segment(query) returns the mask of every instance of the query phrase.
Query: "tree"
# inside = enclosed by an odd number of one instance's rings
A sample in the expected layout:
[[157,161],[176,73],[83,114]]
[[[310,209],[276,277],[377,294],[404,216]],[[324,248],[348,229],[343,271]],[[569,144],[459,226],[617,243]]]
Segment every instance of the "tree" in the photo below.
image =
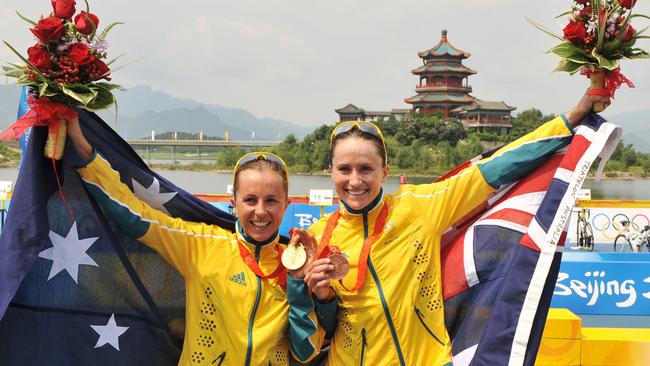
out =
[[296,157],[299,163],[305,167],[309,172],[326,170],[329,165],[329,142],[330,136],[335,126],[322,125],[306,136],[300,144],[298,155]]
[[300,148],[298,142],[296,138],[292,133],[285,138],[283,142],[271,149],[271,151],[281,157],[289,167],[298,163],[297,157],[300,153]]
[[484,149],[480,139],[477,135],[473,135],[461,142],[456,146],[456,151],[460,159],[464,161],[471,159],[483,153]]
[[382,133],[386,136],[393,136],[398,132],[402,125],[402,122],[397,120],[392,116],[388,119],[384,120],[383,119],[377,122],[376,125],[381,129]]
[[434,116],[424,116],[420,114],[409,114],[403,121],[394,138],[402,145],[410,145],[417,139],[429,144],[434,144],[441,141],[447,141],[450,145],[455,146],[458,141],[466,137],[467,132],[462,123],[457,120],[444,120]]
[[632,144],[629,144],[623,148],[621,156],[621,160],[624,165],[626,168],[630,166],[636,165],[637,161],[637,154],[635,150],[634,149]]
[[224,149],[222,153],[219,154],[217,161],[217,165],[221,168],[233,169],[235,167],[236,163],[240,157],[246,153],[246,150],[243,148],[237,147],[228,148]]
[[551,120],[556,117],[553,114],[545,115],[539,110],[535,108],[533,108],[520,112],[512,121],[513,128],[508,136],[508,141],[512,141],[532,131],[545,122]]

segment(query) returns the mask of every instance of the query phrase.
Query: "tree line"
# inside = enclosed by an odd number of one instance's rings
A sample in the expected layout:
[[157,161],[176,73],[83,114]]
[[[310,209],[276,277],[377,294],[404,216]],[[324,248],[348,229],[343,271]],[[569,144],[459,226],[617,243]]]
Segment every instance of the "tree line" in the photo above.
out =
[[[425,116],[418,114],[409,114],[400,121],[392,118],[375,122],[384,134],[388,150],[388,156],[392,174],[423,175],[439,176],[456,166],[490,149],[513,141],[538,127],[545,122],[555,118],[553,114],[545,115],[537,109],[533,108],[522,112],[513,118],[512,127],[508,134],[500,134],[495,130],[487,130],[480,132],[473,129],[466,129],[460,121],[453,119],[444,119],[439,115]],[[291,134],[279,145],[270,150],[284,158],[291,173],[314,173],[326,171],[329,165],[329,139],[335,125],[321,125],[300,141]],[[607,175],[611,177],[627,172],[644,177],[650,175],[650,154],[644,154],[636,151],[631,144],[626,145],[621,141],[605,168]]]

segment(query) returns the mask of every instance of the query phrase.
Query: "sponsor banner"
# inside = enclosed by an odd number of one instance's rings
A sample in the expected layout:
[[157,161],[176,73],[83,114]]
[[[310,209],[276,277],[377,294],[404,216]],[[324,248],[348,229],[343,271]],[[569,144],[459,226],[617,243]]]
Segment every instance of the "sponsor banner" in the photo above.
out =
[[579,253],[565,252],[563,257],[551,304],[554,308],[567,308],[576,314],[599,315],[637,315],[650,316],[650,254],[646,253]]

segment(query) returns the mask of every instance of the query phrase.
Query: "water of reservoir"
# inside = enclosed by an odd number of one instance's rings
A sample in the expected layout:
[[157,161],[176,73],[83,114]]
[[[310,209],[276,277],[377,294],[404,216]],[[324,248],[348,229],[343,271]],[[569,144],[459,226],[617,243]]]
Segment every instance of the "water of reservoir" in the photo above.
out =
[[[232,174],[228,173],[197,171],[164,170],[158,172],[164,177],[191,193],[211,193],[215,194],[226,193],[227,185],[232,183]],[[650,180],[637,179],[627,180],[609,180],[600,180],[602,181],[587,180],[582,188],[592,189],[592,199],[650,200]],[[307,195],[310,189],[333,189],[330,177],[317,175],[290,175],[290,195]],[[17,175],[17,168],[0,168],[0,180],[10,180],[15,182]],[[384,185],[386,193],[393,193],[399,185],[399,177],[390,177]],[[408,177],[408,183],[427,183],[432,180],[426,178],[418,178]]]

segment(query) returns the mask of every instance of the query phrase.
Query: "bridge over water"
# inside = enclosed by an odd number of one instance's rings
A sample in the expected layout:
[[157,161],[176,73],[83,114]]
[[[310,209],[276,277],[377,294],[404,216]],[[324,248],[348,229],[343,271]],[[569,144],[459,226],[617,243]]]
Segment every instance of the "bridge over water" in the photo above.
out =
[[253,140],[249,141],[236,141],[214,140],[162,140],[140,139],[131,139],[126,141],[135,149],[145,149],[145,158],[149,159],[151,150],[156,147],[171,147],[172,151],[172,160],[176,160],[176,147],[196,147],[198,156],[200,161],[202,147],[240,147],[263,148],[275,146],[281,143],[281,141],[257,141]]
[[214,140],[159,140],[137,139],[131,139],[126,141],[133,147],[152,147],[156,146],[179,147],[256,147],[268,147],[275,146],[281,143],[281,141],[236,141]]

